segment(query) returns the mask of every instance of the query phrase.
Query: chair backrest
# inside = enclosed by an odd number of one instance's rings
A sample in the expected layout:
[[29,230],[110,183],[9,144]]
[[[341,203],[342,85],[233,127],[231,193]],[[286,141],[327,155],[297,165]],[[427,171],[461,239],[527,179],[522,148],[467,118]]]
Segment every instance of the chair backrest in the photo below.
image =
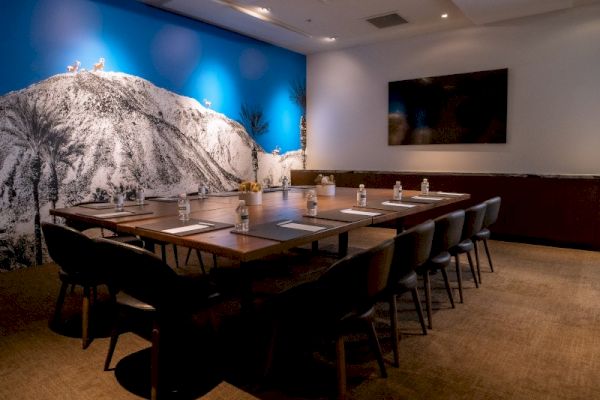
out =
[[318,284],[327,291],[329,297],[337,307],[337,312],[344,313],[353,310],[365,310],[372,307],[386,288],[388,283],[394,250],[394,241],[390,239],[366,251],[348,256],[334,263],[319,279]]
[[431,252],[432,257],[446,251],[460,242],[464,223],[465,214],[465,210],[458,210],[451,212],[434,219],[435,226],[434,235]]
[[472,237],[482,229],[485,215],[486,215],[486,203],[484,202],[465,209],[465,218],[462,235],[462,240],[468,239]]
[[92,239],[73,228],[48,222],[42,222],[41,225],[47,247],[49,254],[53,261],[57,263],[63,271],[71,275],[78,274],[82,275],[87,274],[95,274],[98,272],[97,263],[97,258],[95,255],[95,245]]
[[390,284],[394,284],[402,278],[426,262],[430,256],[434,233],[435,224],[432,220],[428,220],[397,235],[394,239],[394,244],[395,248],[390,277]]
[[486,211],[483,224],[483,226],[485,229],[497,221],[499,213],[501,201],[501,197],[496,196],[485,201],[486,207]]
[[176,306],[182,293],[178,293],[177,282],[177,274],[155,254],[139,247],[102,238],[94,239],[99,258],[106,269],[109,281],[116,288],[158,309],[171,306]]

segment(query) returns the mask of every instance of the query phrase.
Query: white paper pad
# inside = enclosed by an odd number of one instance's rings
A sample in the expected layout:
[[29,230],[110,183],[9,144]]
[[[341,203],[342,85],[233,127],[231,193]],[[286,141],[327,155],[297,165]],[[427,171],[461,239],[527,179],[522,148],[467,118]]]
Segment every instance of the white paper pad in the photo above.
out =
[[361,211],[350,209],[344,209],[339,211],[342,213],[351,214],[369,216],[374,216],[381,215],[381,213],[373,212]]
[[419,196],[414,196],[411,198],[416,199],[423,200],[440,201],[445,199],[438,197],[433,197],[427,196],[428,197]]
[[326,229],[325,228],[325,227],[295,223],[290,223],[285,224],[281,225],[281,223],[279,226],[293,229],[309,231],[314,232],[322,230]]
[[189,231],[202,229],[211,227],[209,225],[199,224],[195,224],[191,225],[186,226],[162,230],[162,232],[173,234],[185,232]]
[[134,214],[128,211],[119,211],[121,212],[117,212],[98,214],[94,215],[94,217],[103,218],[111,218],[116,217],[129,216]]
[[417,206],[413,204],[397,203],[386,201],[381,203],[382,205],[400,207],[411,208]]
[[110,203],[87,203],[89,204],[84,204],[78,205],[81,207],[95,209],[108,209],[113,208],[116,206],[114,204]]
[[445,192],[440,191],[436,193],[440,195],[455,196],[461,196],[464,194],[462,193]]

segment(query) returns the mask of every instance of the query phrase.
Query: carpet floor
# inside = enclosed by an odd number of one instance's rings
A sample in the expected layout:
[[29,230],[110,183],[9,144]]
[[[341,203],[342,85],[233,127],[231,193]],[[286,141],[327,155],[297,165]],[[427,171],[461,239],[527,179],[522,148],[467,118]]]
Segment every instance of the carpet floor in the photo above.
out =
[[[476,290],[467,266],[463,264],[464,302],[451,309],[439,274],[434,275],[434,329],[423,337],[409,294],[399,299],[401,366],[393,367],[386,305],[377,308],[377,328],[388,363],[388,378],[381,378],[375,360],[369,352],[366,337],[352,337],[347,347],[349,368],[348,399],[600,399],[600,253],[506,242],[492,241],[490,246],[496,272],[491,274],[485,256],[482,261],[482,286]],[[56,264],[47,265],[0,274],[0,399],[138,399],[148,396],[149,341],[133,333],[121,334],[110,372],[103,371],[110,326],[110,315],[106,293],[101,291],[92,316],[94,340],[86,350],[81,349],[80,323],[81,289],[68,295],[59,326],[50,328],[48,322],[53,312],[59,286]],[[270,380],[259,380],[261,364],[255,361],[266,333],[244,326],[237,317],[238,308],[233,298],[220,309],[222,324],[220,346],[208,345],[210,355],[182,377],[184,389],[170,392],[167,398],[190,399],[198,398],[224,379],[261,399],[328,399],[336,392],[332,352],[327,346],[317,349],[308,359],[279,368]],[[367,236],[379,240],[389,234],[382,230],[374,235],[351,236],[350,245],[353,251],[369,245]],[[198,267],[192,262],[180,271],[192,273]],[[217,372],[212,368],[217,352],[219,367]],[[449,274],[455,288],[454,271],[450,269]],[[279,291],[283,279],[275,279]]]

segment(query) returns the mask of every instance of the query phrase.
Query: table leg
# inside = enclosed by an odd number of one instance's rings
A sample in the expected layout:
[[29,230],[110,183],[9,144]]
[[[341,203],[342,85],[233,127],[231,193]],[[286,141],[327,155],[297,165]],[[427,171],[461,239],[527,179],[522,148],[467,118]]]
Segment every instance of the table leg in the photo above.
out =
[[404,224],[404,218],[399,218],[395,220],[396,229],[397,233],[398,234],[402,233],[405,229]]
[[344,232],[339,234],[338,243],[338,252],[340,257],[344,257],[347,255],[348,251],[348,232]]
[[240,287],[241,295],[240,293],[241,308],[242,314],[247,315],[251,314],[254,309],[254,297],[252,287],[252,266],[253,262],[245,262],[241,261],[240,264]]

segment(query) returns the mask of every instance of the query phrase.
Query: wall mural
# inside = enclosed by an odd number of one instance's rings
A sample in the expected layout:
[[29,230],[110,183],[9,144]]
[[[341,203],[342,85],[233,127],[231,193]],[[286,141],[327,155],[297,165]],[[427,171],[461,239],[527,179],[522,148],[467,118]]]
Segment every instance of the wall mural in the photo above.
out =
[[0,97],[0,270],[8,270],[43,263],[46,259],[40,227],[40,221],[51,219],[48,209],[72,205],[82,201],[107,199],[118,189],[130,190],[140,185],[144,187],[148,196],[196,191],[198,181],[205,181],[212,192],[234,189],[240,181],[251,179],[276,183],[293,168],[301,168],[305,160],[305,91],[302,86],[292,85],[290,95],[303,110],[299,128],[303,148],[280,154],[279,149],[266,153],[256,141],[270,126],[260,107],[250,104],[242,105],[239,122],[211,109],[209,101],[200,102],[159,87],[140,77],[124,73],[104,71],[104,59],[100,59],[89,71],[82,70],[77,62],[69,65],[67,73],[57,74],[20,90],[10,92]]

